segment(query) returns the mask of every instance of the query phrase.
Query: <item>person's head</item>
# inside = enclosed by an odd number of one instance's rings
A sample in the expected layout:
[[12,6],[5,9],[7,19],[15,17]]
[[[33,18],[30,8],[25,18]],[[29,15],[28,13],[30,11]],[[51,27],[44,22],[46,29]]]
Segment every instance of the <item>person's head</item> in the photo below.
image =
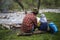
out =
[[45,13],[44,15],[42,12],[40,17],[45,17]]
[[42,13],[41,16],[45,17],[44,13],[43,15]]
[[32,12],[35,16],[36,15],[38,14],[38,9],[37,8],[33,8]]

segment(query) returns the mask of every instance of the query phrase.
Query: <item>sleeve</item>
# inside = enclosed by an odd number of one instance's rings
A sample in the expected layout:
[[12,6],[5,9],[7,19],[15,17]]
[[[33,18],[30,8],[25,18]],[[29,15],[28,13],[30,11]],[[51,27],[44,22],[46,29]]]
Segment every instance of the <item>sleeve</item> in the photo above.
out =
[[34,27],[37,27],[37,18],[35,17],[34,16],[33,21]]

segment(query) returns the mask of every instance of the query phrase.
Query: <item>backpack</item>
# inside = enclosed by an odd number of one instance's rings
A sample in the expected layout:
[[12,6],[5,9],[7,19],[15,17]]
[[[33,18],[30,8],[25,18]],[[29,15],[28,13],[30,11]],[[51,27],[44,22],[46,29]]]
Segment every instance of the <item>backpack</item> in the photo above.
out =
[[52,22],[50,22],[49,25],[50,30],[52,33],[56,33],[58,30],[57,26]]

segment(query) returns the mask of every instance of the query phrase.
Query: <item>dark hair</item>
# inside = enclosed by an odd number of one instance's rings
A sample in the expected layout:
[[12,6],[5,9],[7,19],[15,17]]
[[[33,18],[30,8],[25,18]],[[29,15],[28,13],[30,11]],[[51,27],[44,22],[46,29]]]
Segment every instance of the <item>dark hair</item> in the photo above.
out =
[[38,10],[37,12],[31,12],[36,15],[38,14]]

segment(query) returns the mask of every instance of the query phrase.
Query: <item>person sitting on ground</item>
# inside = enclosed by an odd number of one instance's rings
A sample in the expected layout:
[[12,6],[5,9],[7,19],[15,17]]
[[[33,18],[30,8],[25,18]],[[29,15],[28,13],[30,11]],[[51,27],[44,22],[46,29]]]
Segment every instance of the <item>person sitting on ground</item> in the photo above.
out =
[[[38,10],[37,9],[33,9],[33,12],[29,13],[27,13],[23,20],[23,22],[21,26],[21,31],[20,29],[21,33],[20,35],[28,35],[28,33],[31,33],[32,34],[35,26],[36,28],[37,26],[37,20],[36,16],[38,13],[37,14]],[[27,34],[24,34],[25,33]],[[17,35],[18,35],[18,34],[17,33]]]
[[47,19],[45,15],[46,14],[41,13],[40,22],[41,23],[39,29],[39,30],[43,31],[47,31],[48,26]]

